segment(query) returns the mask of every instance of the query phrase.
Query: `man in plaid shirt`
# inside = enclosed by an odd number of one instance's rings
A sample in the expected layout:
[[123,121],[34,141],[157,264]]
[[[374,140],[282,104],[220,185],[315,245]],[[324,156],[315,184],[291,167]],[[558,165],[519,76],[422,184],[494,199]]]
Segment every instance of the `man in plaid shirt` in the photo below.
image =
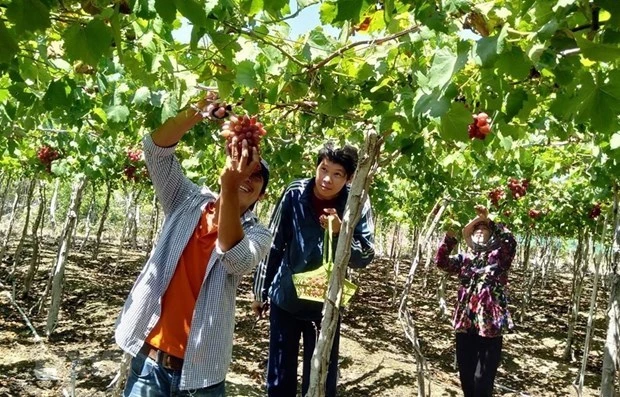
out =
[[[131,370],[123,396],[225,396],[224,382],[232,354],[236,291],[242,275],[250,273],[266,255],[271,243],[271,234],[268,228],[260,224],[251,209],[264,194],[269,178],[268,166],[244,140],[239,151],[235,137],[220,177],[221,188],[219,196],[208,188],[200,188],[186,178],[174,153],[177,143],[187,131],[202,119],[204,113],[190,108],[168,120],[154,132],[143,139],[145,160],[158,198],[166,217],[156,248],[140,273],[127,299],[117,322],[115,337],[118,344],[124,351],[132,355]],[[203,108],[208,104],[204,100],[198,107]]]

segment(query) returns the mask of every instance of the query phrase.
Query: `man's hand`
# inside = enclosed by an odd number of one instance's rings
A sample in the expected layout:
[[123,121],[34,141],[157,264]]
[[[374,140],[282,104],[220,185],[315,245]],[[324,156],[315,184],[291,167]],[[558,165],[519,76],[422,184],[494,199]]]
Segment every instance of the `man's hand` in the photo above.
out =
[[196,112],[200,114],[203,119],[205,118],[211,120],[220,120],[228,116],[230,111],[232,110],[232,107],[224,102],[220,102],[218,95],[215,91],[208,91],[207,96],[196,104],[191,106]]
[[261,319],[265,316],[269,309],[269,304],[258,301],[254,301],[251,305],[252,310],[256,316],[257,318]]
[[249,162],[250,152],[246,141],[242,140],[241,151],[240,155],[236,139],[234,139],[232,147],[227,150],[227,156],[226,163],[220,175],[221,193],[218,199],[219,203],[218,224],[218,245],[221,250],[225,252],[231,249],[242,240],[245,235],[239,218],[240,214],[240,209],[239,190],[242,183],[249,178],[252,173],[260,166],[258,153],[255,148],[252,149],[251,160]]
[[340,231],[342,222],[337,213],[336,209],[332,208],[328,208],[324,209],[325,214],[321,215],[319,218],[320,223],[323,228],[327,228],[329,219],[331,218],[332,226],[332,230],[334,234],[338,234]]
[[233,191],[237,194],[239,187],[260,165],[260,158],[256,147],[249,148],[246,140],[244,139],[241,146],[241,154],[239,151],[238,138],[234,137],[230,146],[227,146],[227,155],[226,164],[220,176],[222,191],[226,190]]

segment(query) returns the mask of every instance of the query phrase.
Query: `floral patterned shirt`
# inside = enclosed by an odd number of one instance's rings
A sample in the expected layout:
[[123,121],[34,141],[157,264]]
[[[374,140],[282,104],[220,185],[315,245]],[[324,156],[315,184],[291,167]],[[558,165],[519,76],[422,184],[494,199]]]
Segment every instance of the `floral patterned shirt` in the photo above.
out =
[[516,241],[510,231],[502,225],[490,222],[491,229],[495,236],[497,243],[493,249],[483,252],[459,254],[454,256],[449,255],[457,243],[457,239],[446,235],[438,250],[436,257],[437,267],[449,273],[459,275],[460,285],[453,321],[456,332],[474,332],[483,337],[493,337],[500,336],[504,328],[511,329],[513,324],[507,305],[506,286],[508,279],[508,273],[516,252]]

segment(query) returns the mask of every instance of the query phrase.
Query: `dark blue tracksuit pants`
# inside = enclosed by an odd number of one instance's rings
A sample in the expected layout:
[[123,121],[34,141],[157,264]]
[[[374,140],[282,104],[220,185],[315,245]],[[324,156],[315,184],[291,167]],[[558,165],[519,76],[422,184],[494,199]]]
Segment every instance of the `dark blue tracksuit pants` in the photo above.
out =
[[[270,310],[270,338],[267,380],[267,389],[269,397],[295,397],[297,393],[297,375],[298,357],[301,337],[303,334],[303,363],[302,396],[306,394],[309,387],[311,360],[320,328],[320,319],[313,321],[300,319],[272,303]],[[335,397],[338,377],[338,361],[340,322],[339,318],[331,353],[326,384],[326,397]]]

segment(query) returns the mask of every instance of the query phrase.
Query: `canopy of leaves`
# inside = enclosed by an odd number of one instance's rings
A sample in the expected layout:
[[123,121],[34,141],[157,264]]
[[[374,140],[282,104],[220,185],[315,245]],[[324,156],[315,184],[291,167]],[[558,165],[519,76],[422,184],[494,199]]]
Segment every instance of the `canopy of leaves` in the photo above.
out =
[[[372,123],[385,138],[383,161],[372,191],[376,212],[387,219],[418,223],[441,196],[452,199],[451,216],[456,223],[470,215],[472,204],[486,201],[490,189],[505,186],[509,177],[530,179],[531,187],[524,199],[505,199],[496,212],[518,227],[538,227],[557,234],[574,234],[588,219],[585,214],[595,201],[610,202],[611,188],[620,173],[620,4],[617,0],[513,1],[438,0],[403,1],[299,0],[292,10],[288,0],[154,0],[11,0],[0,8],[0,145],[3,166],[26,173],[43,172],[36,159],[36,149],[45,143],[58,148],[63,155],[50,176],[81,171],[95,178],[120,179],[127,149],[138,145],[141,137],[201,95],[195,83],[215,86],[226,101],[237,104],[236,111],[257,114],[270,130],[262,151],[273,167],[275,192],[293,178],[311,173],[314,152],[325,139],[361,144],[364,126]],[[216,183],[213,169],[223,160],[216,125],[204,124],[190,132],[180,153],[191,177]],[[309,6],[319,7],[321,23],[340,29],[340,37],[334,39],[320,26],[294,40],[287,34],[298,10]],[[491,115],[491,133],[483,140],[468,140],[467,127],[481,110]],[[191,40],[187,44],[174,41],[172,34],[184,17],[192,24]],[[531,208],[542,209],[545,215],[533,221],[526,215]]]

